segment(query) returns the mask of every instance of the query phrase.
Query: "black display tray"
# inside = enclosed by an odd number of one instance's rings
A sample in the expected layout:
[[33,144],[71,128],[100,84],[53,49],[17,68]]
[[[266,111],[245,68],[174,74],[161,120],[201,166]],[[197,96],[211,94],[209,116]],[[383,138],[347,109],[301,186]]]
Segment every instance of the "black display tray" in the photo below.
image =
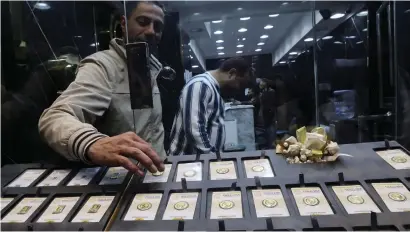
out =
[[[288,164],[282,156],[276,154],[272,151],[264,151],[225,153],[221,154],[222,160],[234,160],[237,172],[238,179],[232,180],[209,180],[209,162],[217,159],[216,155],[193,155],[168,157],[166,162],[172,164],[168,182],[164,183],[142,183],[142,178],[134,176],[129,185],[119,206],[118,214],[108,229],[117,231],[122,230],[134,230],[138,231],[149,230],[185,230],[189,231],[198,230],[296,230],[388,230],[404,230],[410,221],[410,212],[394,213],[389,211],[370,183],[384,181],[388,182],[395,181],[401,182],[410,190],[410,170],[396,170],[375,153],[375,150],[388,149],[383,141],[373,143],[351,144],[341,145],[341,153],[353,154],[353,157],[341,156],[337,162],[331,163],[303,164]],[[347,214],[343,207],[329,187],[335,184],[352,184],[350,183],[361,184],[383,213],[373,214]],[[300,216],[290,188],[300,186],[319,186],[334,211],[334,215],[308,217],[310,216]],[[249,190],[257,187],[264,188],[280,188],[291,216],[287,217],[257,218]],[[210,202],[209,193],[213,191],[222,191],[231,189],[241,190],[243,210],[243,218],[219,220],[209,219]],[[193,220],[177,221],[162,220],[170,193],[179,191],[196,191],[200,192],[195,215]],[[123,219],[136,193],[151,193],[160,191],[163,195],[155,220],[149,221],[124,221]],[[275,174],[274,178],[246,178],[242,160],[263,157],[268,158]],[[188,181],[185,186],[180,182],[174,182],[178,163],[196,161],[203,162],[202,181]],[[387,144],[390,149],[401,148],[409,155],[409,152],[393,141]]]

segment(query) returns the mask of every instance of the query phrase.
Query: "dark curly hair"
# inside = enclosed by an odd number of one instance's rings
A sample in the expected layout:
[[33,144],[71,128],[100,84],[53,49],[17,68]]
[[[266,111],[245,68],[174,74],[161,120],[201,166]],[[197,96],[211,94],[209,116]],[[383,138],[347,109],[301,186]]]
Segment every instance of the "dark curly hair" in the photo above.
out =
[[[162,10],[165,14],[165,9],[163,5],[158,1],[127,1],[129,0],[125,1],[126,7],[126,11],[125,13],[123,8],[121,9],[120,10],[123,14],[124,16],[125,14],[128,20],[130,16],[131,16],[133,12],[138,6],[138,4],[142,3],[143,2],[152,4],[157,6],[162,9]],[[124,3],[123,1],[120,2]],[[123,7],[123,5],[121,6]]]

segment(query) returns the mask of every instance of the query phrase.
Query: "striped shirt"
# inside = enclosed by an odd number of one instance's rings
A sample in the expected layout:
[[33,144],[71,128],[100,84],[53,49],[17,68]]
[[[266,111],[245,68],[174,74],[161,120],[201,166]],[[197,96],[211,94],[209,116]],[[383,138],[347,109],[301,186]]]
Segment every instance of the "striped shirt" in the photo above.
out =
[[221,151],[225,142],[224,113],[224,102],[220,94],[219,84],[209,72],[195,76],[187,82],[182,91],[179,102],[179,107],[173,125],[170,136],[171,144],[167,155],[203,154],[212,152]]

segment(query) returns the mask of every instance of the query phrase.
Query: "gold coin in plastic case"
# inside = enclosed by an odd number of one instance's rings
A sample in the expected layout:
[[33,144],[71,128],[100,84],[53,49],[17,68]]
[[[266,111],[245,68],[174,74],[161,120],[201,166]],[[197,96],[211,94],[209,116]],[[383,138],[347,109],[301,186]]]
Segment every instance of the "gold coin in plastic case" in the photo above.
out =
[[396,163],[403,163],[407,162],[407,159],[405,157],[399,156],[395,156],[391,158],[392,161]]
[[252,169],[254,172],[260,172],[264,171],[264,167],[259,165],[255,165],[257,166],[253,166]]
[[264,199],[262,202],[263,205],[268,208],[273,208],[277,206],[278,202],[276,200],[272,199]]
[[180,201],[174,204],[174,208],[177,210],[184,210],[188,208],[189,207],[189,203],[185,201]]
[[354,195],[349,195],[347,198],[348,201],[353,204],[362,204],[364,203],[364,199],[360,196]]
[[159,176],[163,175],[164,172],[156,171],[158,172],[152,173],[150,173],[154,176]]
[[220,168],[216,169],[216,172],[219,174],[225,174],[229,172],[230,171],[229,168]]
[[389,198],[395,201],[406,201],[407,199],[403,194],[396,192],[390,192],[388,195]]
[[194,170],[190,170],[185,172],[182,174],[186,177],[192,177],[196,175],[196,171]]
[[227,200],[225,200],[219,203],[219,207],[222,209],[229,209],[233,208],[235,204],[234,203],[234,202]]
[[148,202],[144,202],[139,204],[138,203],[137,208],[138,210],[143,211],[150,209],[152,206],[152,204]]
[[311,206],[315,206],[319,204],[319,202],[320,202],[318,198],[314,197],[304,197],[303,200],[304,204]]

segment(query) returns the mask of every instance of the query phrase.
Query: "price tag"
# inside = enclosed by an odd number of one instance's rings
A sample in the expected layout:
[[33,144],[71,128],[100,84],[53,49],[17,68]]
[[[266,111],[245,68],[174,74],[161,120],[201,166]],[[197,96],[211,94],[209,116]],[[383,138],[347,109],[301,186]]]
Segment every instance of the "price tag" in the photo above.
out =
[[234,179],[237,179],[236,171],[234,163],[234,161],[218,161],[216,162],[210,162],[210,176],[211,180]]
[[242,207],[241,192],[239,191],[228,191],[226,192],[213,192],[212,197],[211,213],[210,218],[213,219],[240,218],[244,217],[243,216]]
[[347,186],[333,186],[332,188],[335,193],[349,215],[350,214],[354,214],[376,212],[380,212],[380,210],[366,192],[361,185],[351,185]]
[[38,220],[37,222],[42,223],[52,223],[63,222],[66,217],[81,197],[60,197],[54,199],[47,208]]
[[14,198],[0,198],[1,200],[1,210],[3,210],[6,206],[12,202]]
[[256,211],[257,216],[258,218],[265,217],[281,217],[290,216],[289,212],[280,189],[265,189],[263,190],[252,190],[252,194]]
[[69,169],[66,169],[62,170],[55,170],[50,174],[43,180],[37,185],[37,187],[48,186],[56,186],[72,171]]
[[45,169],[29,169],[22,173],[21,175],[8,185],[8,187],[27,187],[29,186],[47,170]]
[[162,198],[162,194],[158,193],[153,193],[149,194],[136,194],[126,215],[124,218],[124,221],[145,220],[154,220]]
[[410,169],[410,158],[403,150],[399,149],[391,149],[393,150],[389,150],[377,151],[376,153],[394,168],[398,170],[405,169]]
[[101,167],[96,167],[94,168],[82,168],[76,175],[67,185],[68,186],[81,186],[88,185],[97,173],[99,172],[100,168]]
[[44,201],[47,198],[25,198],[19,202],[2,220],[1,222],[4,223],[24,223],[39,207]]
[[312,187],[308,188],[298,187],[296,188],[291,188],[294,197],[301,216],[320,215],[329,215],[334,214],[324,195],[319,187]]
[[122,184],[128,172],[128,170],[122,167],[111,167],[111,169],[110,167],[101,181],[100,181],[99,185],[115,185]]
[[73,222],[99,222],[106,212],[114,199],[114,196],[91,196],[87,201],[72,221]]
[[254,178],[255,176],[264,177],[274,177],[274,175],[270,164],[268,159],[265,158],[261,159],[243,160],[245,168],[247,177],[248,178]]
[[172,165],[173,164],[165,164],[165,170],[162,172],[152,173],[148,171],[147,171],[143,181],[143,183],[152,183],[167,182]]
[[192,220],[194,216],[197,201],[199,193],[172,193],[168,202],[163,218],[163,220]]
[[195,162],[193,163],[182,163],[178,164],[177,173],[176,182],[180,182],[182,178],[186,178],[187,181],[201,181],[202,179],[202,163],[200,162]]
[[372,183],[372,185],[375,189],[382,199],[383,201],[391,212],[409,212],[410,210],[410,193],[409,191],[402,183],[398,182],[393,182],[391,183]]

